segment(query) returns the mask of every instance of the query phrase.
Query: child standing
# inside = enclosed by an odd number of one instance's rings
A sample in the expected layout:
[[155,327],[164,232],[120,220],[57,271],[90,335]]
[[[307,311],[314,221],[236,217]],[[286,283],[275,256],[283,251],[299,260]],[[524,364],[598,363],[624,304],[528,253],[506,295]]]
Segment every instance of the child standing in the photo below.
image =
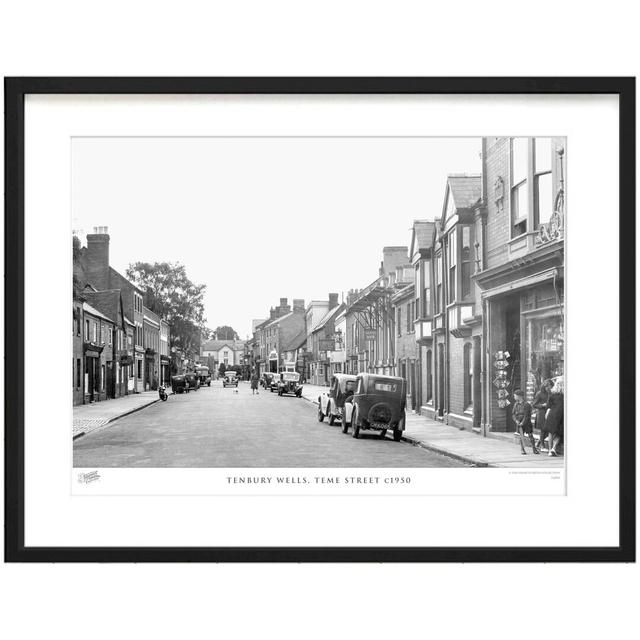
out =
[[534,454],[540,453],[536,447],[533,432],[533,427],[531,421],[531,413],[532,409],[530,404],[524,400],[524,395],[521,389],[516,389],[513,393],[515,401],[512,410],[512,418],[516,426],[517,431],[520,436],[521,454],[526,455],[524,444],[524,438],[525,434],[529,436]]

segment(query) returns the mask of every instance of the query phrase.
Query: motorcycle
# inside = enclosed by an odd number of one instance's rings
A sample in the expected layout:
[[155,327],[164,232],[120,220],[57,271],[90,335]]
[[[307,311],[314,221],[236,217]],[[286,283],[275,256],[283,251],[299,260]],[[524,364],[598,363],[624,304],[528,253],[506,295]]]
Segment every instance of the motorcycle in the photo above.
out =
[[159,397],[162,401],[166,401],[168,397],[165,386],[164,385],[160,385],[158,389],[159,393]]

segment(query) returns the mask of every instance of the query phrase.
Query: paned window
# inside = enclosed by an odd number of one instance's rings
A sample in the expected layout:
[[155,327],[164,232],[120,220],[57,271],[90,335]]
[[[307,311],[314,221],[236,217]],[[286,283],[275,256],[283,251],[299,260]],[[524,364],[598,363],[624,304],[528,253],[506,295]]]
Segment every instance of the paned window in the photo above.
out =
[[463,226],[461,236],[460,266],[461,272],[460,276],[461,280],[461,299],[465,300],[469,298],[471,293],[471,226]]
[[528,207],[528,184],[527,180],[528,170],[528,160],[529,138],[513,138],[511,142],[511,206],[512,238],[526,233],[527,229]]
[[552,174],[552,142],[550,138],[536,138],[534,141],[534,196],[536,219],[536,224],[538,227],[549,222],[553,211]]
[[457,285],[456,279],[457,259],[457,229],[455,228],[450,232],[448,240],[448,262],[449,270],[448,293],[448,303],[450,304],[456,301]]

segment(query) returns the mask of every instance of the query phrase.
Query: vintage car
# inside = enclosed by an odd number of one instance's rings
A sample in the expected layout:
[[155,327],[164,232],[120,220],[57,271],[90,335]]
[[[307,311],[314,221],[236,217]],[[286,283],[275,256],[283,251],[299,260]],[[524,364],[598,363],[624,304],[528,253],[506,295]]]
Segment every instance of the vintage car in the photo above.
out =
[[327,416],[330,425],[333,425],[336,419],[342,422],[343,428],[350,423],[350,414],[351,404],[348,405],[349,415],[346,416],[344,410],[345,404],[345,400],[355,392],[357,378],[355,375],[335,374],[331,381],[331,385],[328,391],[321,394],[318,399],[318,419],[321,423]]
[[237,374],[237,372],[233,371],[226,371],[224,375],[223,382],[223,387],[232,386],[237,387],[239,380]]
[[286,394],[292,394],[297,397],[301,397],[303,387],[300,383],[300,373],[288,371],[281,373],[277,382],[277,391],[279,396],[282,396]]
[[210,371],[208,366],[199,366],[195,368],[195,372],[198,378],[201,387],[205,385],[211,386],[211,376]]
[[185,378],[183,375],[176,375],[171,377],[171,389],[174,394],[179,394],[188,391]]
[[276,392],[278,389],[278,385],[280,378],[280,374],[278,373],[273,373],[272,376],[269,381],[269,386],[270,392]]
[[198,390],[200,386],[200,382],[198,376],[193,372],[188,372],[184,374],[185,381],[189,385],[187,391],[192,390]]
[[271,372],[264,372],[262,375],[260,382],[264,389],[270,389],[272,380],[276,374],[275,374]]
[[[376,374],[362,373],[357,376],[357,382],[354,394],[348,398],[345,404],[352,404],[350,419],[353,437],[358,438],[361,430],[375,430],[380,432],[381,437],[385,437],[387,430],[393,430],[393,440],[399,441],[405,428],[406,418],[406,384],[403,378]],[[343,432],[348,433],[348,424],[343,423]]]

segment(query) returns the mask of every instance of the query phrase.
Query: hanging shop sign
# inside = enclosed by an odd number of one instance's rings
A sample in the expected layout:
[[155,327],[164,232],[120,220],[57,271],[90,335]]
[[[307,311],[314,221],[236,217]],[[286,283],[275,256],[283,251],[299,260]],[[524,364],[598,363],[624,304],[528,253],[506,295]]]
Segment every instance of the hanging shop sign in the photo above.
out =
[[509,366],[508,358],[511,356],[508,351],[497,351],[494,355],[494,360],[495,378],[492,382],[497,389],[498,407],[504,409],[508,407],[511,404],[508,398],[509,394],[507,389],[510,385],[507,370]]
[[365,335],[365,340],[375,340],[377,337],[377,330],[375,329],[365,329],[364,333]]

